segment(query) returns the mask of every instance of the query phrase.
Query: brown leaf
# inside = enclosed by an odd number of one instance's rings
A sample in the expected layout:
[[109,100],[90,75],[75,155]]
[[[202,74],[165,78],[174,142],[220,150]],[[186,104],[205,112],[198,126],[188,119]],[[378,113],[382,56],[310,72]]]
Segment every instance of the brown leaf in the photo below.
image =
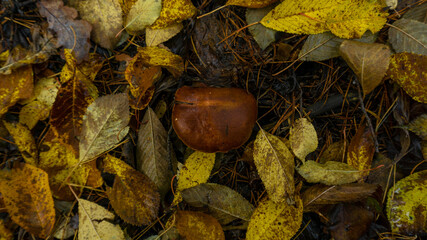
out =
[[183,237],[188,240],[198,240],[202,239],[207,240],[221,240],[225,239],[224,233],[221,226],[215,218],[207,214],[199,212],[189,211],[177,211],[174,216],[175,218],[175,225],[178,230],[179,234]]
[[352,204],[339,204],[333,210],[330,215],[330,221],[334,224],[331,228],[331,234],[335,240],[336,239],[356,240],[360,239],[367,233],[370,226],[374,219],[374,214],[370,211],[362,207]]
[[55,212],[53,200],[48,181],[48,177],[47,173],[40,169],[28,164],[18,163],[11,171],[3,170],[0,174],[0,191],[3,196],[6,208],[12,219],[15,222],[29,232],[41,238],[47,238],[53,229],[55,221]]
[[58,37],[57,46],[58,47],[62,46],[69,49],[75,50],[77,62],[79,63],[88,56],[90,45],[89,38],[92,27],[86,20],[74,20],[78,15],[77,9],[65,6],[64,5],[62,0],[42,0],[37,3],[40,14],[48,19],[49,28],[56,32]]
[[341,43],[339,50],[341,55],[357,76],[360,83],[361,83],[364,94],[368,94],[378,86],[382,81],[388,68],[391,52],[387,45],[375,43],[366,43],[350,40],[346,40]]
[[375,144],[371,132],[369,128],[365,129],[364,125],[358,128],[356,133],[351,140],[348,148],[347,159],[347,163],[351,166],[355,167],[357,169],[362,171],[361,174],[363,176],[367,176],[369,173],[369,171],[364,171],[371,168],[372,161],[375,151]]
[[149,224],[156,219],[160,203],[160,196],[153,182],[145,175],[137,171],[122,161],[108,154],[104,160],[105,166],[105,171],[116,174],[113,187],[111,188],[107,188],[107,194],[111,204],[116,213],[125,221],[131,224],[139,226]]

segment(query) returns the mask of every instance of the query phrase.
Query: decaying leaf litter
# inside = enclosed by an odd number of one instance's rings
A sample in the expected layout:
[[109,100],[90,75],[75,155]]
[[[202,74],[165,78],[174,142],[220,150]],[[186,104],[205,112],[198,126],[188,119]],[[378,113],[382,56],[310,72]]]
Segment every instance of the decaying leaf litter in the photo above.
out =
[[[2,24],[0,52],[0,133],[2,158],[0,176],[0,239],[32,238],[124,239],[128,237],[142,239],[353,239],[406,237],[421,238],[427,234],[425,177],[427,169],[426,99],[427,1],[375,1],[353,0],[316,1],[276,0],[227,1],[177,0],[97,1],[89,5],[87,1],[40,0],[36,1],[3,1],[1,11]],[[228,88],[238,88],[245,101],[227,96]],[[205,144],[220,144],[220,152],[204,153]],[[187,96],[180,95],[177,102],[175,93],[183,86],[190,86]],[[248,104],[246,95],[254,97],[257,105]],[[193,129],[205,129],[206,137],[200,136]],[[198,139],[197,144],[189,143],[192,136]],[[178,131],[175,126],[187,126]],[[251,120],[257,114],[256,123]]]

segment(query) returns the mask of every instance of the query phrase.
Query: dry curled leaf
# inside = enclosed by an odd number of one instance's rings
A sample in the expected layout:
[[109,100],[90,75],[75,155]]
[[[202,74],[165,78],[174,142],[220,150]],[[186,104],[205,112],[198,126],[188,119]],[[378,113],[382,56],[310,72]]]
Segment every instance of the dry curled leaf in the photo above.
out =
[[352,166],[361,171],[362,176],[367,176],[369,173],[368,168],[370,170],[373,157],[375,153],[375,145],[372,133],[369,128],[365,128],[364,125],[358,128],[356,133],[351,140],[348,148],[347,157],[347,163]]
[[295,156],[299,158],[301,161],[305,161],[306,156],[310,153],[316,150],[318,144],[318,140],[316,131],[313,125],[305,118],[297,119],[290,130],[290,134],[289,139],[292,150]]
[[201,239],[208,240],[225,240],[224,233],[221,226],[215,218],[207,214],[199,212],[191,211],[177,211],[174,216],[175,226],[179,233],[179,235],[188,240],[197,240]]
[[159,29],[167,27],[180,22],[193,16],[197,13],[197,8],[193,4],[191,0],[162,0],[162,8],[159,16],[156,20],[149,28],[155,29]]
[[301,176],[309,183],[322,183],[328,185],[337,185],[349,183],[354,182],[360,179],[361,175],[359,171],[353,167],[345,163],[337,162],[333,161],[329,161],[324,164],[320,164],[310,160],[307,161],[301,166],[296,169]]

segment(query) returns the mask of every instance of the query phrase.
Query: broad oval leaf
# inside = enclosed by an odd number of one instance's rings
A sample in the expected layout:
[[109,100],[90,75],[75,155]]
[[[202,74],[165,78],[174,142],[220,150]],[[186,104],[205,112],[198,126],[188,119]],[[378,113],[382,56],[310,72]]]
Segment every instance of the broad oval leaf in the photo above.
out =
[[108,154],[104,160],[105,166],[105,171],[116,174],[112,188],[107,188],[107,194],[111,204],[116,213],[126,222],[139,226],[149,224],[156,219],[160,203],[160,196],[153,182],[145,175],[137,171],[122,161]]
[[180,32],[184,27],[182,23],[178,23],[162,28],[158,29],[146,28],[146,35],[145,37],[147,46],[156,46],[162,43],[167,41],[172,38]]
[[210,176],[210,174],[215,162],[215,153],[207,153],[196,151],[186,159],[185,164],[181,169],[178,176],[178,180],[177,191],[181,191],[188,188],[196,186],[199,184],[206,183]]
[[156,29],[165,28],[174,24],[182,22],[184,20],[193,16],[197,13],[197,8],[193,5],[191,0],[162,0],[162,7],[159,18],[157,18],[155,22],[149,28]]
[[416,20],[423,23],[427,23],[427,17],[426,19],[427,13],[427,2],[424,2],[423,4],[416,6],[408,10],[402,17],[403,18],[409,19]]
[[371,164],[375,153],[375,145],[372,133],[369,128],[365,128],[365,124],[358,129],[356,133],[351,140],[348,148],[347,159],[347,163],[352,166],[361,171],[362,176],[367,176],[369,173],[369,171],[365,171],[371,168]]
[[183,73],[184,69],[184,61],[180,56],[173,53],[163,48],[153,46],[151,47],[146,47],[138,48],[138,54],[134,57],[139,59],[142,63],[151,66],[159,66],[165,68],[175,77],[179,77]]
[[427,232],[427,169],[413,174],[397,182],[393,188],[392,186],[388,192],[387,209],[387,214],[389,222],[390,222],[392,231],[403,234],[416,235]]
[[393,23],[389,30],[389,41],[397,53],[405,52],[409,52],[417,54],[427,55],[427,24],[415,20],[407,19],[399,19]]
[[207,206],[211,210],[211,214],[222,224],[224,225],[238,218],[247,221],[249,221],[254,209],[253,205],[250,203],[237,192],[226,186],[213,183],[204,183],[191,188],[186,189],[182,191],[182,198],[189,204],[196,207]]
[[298,173],[309,183],[322,183],[328,185],[337,185],[349,183],[357,181],[361,178],[361,174],[358,170],[351,166],[345,163],[337,162],[333,161],[329,161],[324,164],[320,164],[314,161],[308,160],[301,166],[297,168]]
[[154,23],[160,15],[162,7],[162,1],[156,0],[137,0],[132,6],[129,11],[125,18],[125,27],[127,32],[133,35],[137,34],[141,34],[146,27]]
[[301,199],[297,194],[295,197],[295,205],[290,205],[286,202],[277,203],[266,197],[262,200],[260,202],[258,206],[255,210],[251,218],[246,235],[247,240],[262,240],[290,239],[298,230],[302,222],[303,210],[303,204]]
[[[263,50],[268,47],[271,43],[275,41],[276,39],[275,40],[276,31],[275,31],[260,24],[259,24],[254,25],[249,27],[249,31],[252,35],[262,50]],[[248,8],[246,11],[246,20],[248,24],[248,25],[259,21],[269,12],[275,7],[273,6],[269,6],[264,8],[254,9]]]
[[288,197],[292,197],[295,191],[294,184],[294,157],[283,142],[277,137],[268,133],[261,129],[258,133],[254,145],[254,161],[261,179],[262,180],[268,194],[271,199],[276,202],[282,202]]
[[11,171],[4,170],[0,172],[0,191],[3,197],[5,206],[13,221],[29,232],[41,238],[47,238],[51,233],[53,229],[55,221],[55,212],[53,200],[48,181],[48,174],[43,170],[28,164],[18,163]]
[[175,225],[179,233],[184,239],[191,240],[198,240],[202,239],[207,240],[225,240],[224,233],[221,226],[215,218],[207,214],[199,212],[191,211],[177,211],[174,216],[175,218]]
[[81,138],[79,146],[80,154],[79,153],[80,162],[87,162],[113,147],[127,135],[129,129],[128,124],[130,119],[129,110],[129,103],[126,94],[120,94],[103,96],[97,99],[89,106],[83,118]]
[[310,153],[316,150],[318,144],[318,140],[316,131],[313,125],[305,118],[301,118],[296,120],[293,126],[291,127],[290,132],[289,140],[290,142],[291,148],[296,157],[298,157],[301,161],[305,161],[306,156]]

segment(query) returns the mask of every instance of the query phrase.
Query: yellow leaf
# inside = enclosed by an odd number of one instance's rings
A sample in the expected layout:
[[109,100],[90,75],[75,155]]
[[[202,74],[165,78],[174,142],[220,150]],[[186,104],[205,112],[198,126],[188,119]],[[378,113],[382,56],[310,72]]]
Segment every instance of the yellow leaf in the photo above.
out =
[[295,205],[290,205],[286,202],[277,203],[266,197],[260,201],[251,218],[246,235],[247,240],[266,240],[287,239],[291,239],[299,229],[302,222],[303,210],[303,204],[299,195],[295,195]]
[[427,232],[427,169],[413,174],[399,181],[389,190],[387,195],[388,199],[387,202],[387,215],[393,232],[408,235],[417,235]]
[[427,71],[425,66],[427,66],[427,56],[404,52],[392,55],[389,68],[388,74],[392,80],[396,81],[405,92],[415,100],[423,103],[427,103]]
[[341,141],[335,142],[328,146],[326,150],[322,152],[321,157],[320,155],[319,163],[324,163],[328,161],[332,161],[343,162],[345,158],[347,153],[346,148],[348,144],[343,140]]
[[341,55],[357,76],[362,88],[364,94],[368,94],[378,86],[382,81],[388,68],[391,54],[391,51],[387,45],[375,43],[366,43],[350,40],[346,40],[341,43],[339,50]]
[[125,27],[127,32],[133,35],[141,34],[146,27],[154,23],[160,15],[162,7],[162,1],[156,0],[138,0],[133,4],[128,13],[125,17]]
[[150,27],[146,29],[146,42],[147,46],[156,46],[162,43],[167,41],[179,33],[183,28],[184,27],[182,23],[177,23],[165,27],[157,29],[153,29]]
[[329,161],[324,164],[320,164],[310,160],[307,161],[301,166],[297,168],[298,173],[309,183],[322,183],[328,185],[337,185],[349,183],[359,180],[361,176],[360,172],[351,166],[345,163],[337,162],[333,161]]
[[83,199],[79,199],[79,205],[78,209],[79,215],[79,223],[78,240],[126,240],[125,236],[119,225],[115,225],[112,223],[110,223],[114,221],[114,214],[108,211],[103,207],[97,204]]
[[407,127],[409,128],[407,129],[413,132],[423,139],[425,142],[427,139],[427,114],[422,114],[415,119],[410,122]]
[[294,185],[294,157],[283,142],[277,137],[268,133],[261,129],[258,133],[254,145],[254,161],[261,179],[270,198],[276,202],[282,202],[288,197],[292,199],[295,190]]
[[49,115],[50,111],[50,108],[41,102],[37,100],[35,100],[26,105],[22,107],[19,113],[19,123],[24,125],[31,129],[38,123],[38,121],[47,119]]
[[386,22],[387,13],[380,10],[384,7],[375,1],[355,0],[321,0],[317,1],[305,0],[285,0],[262,19],[261,23],[265,26],[278,31],[283,31],[296,34],[315,34],[325,32],[329,30],[335,35],[342,38],[358,38],[362,37],[363,33],[369,30],[374,33],[379,31]]
[[250,8],[261,8],[266,7],[278,1],[279,0],[228,0],[226,4],[227,5],[233,5]]
[[160,203],[160,196],[155,185],[147,176],[142,173],[137,171],[122,161],[108,154],[104,160],[105,166],[105,171],[116,174],[113,187],[111,188],[107,187],[107,193],[110,203],[115,211],[124,221],[138,226],[147,225],[156,219]]
[[13,232],[6,227],[4,222],[6,221],[2,219],[0,219],[0,240],[10,240],[14,239],[13,236],[14,235]]
[[181,169],[178,176],[178,180],[177,191],[181,191],[188,188],[196,186],[202,183],[206,183],[210,176],[210,174],[215,162],[215,153],[207,153],[196,151],[186,159],[185,164]]
[[48,181],[48,174],[42,170],[29,164],[17,163],[11,171],[4,170],[0,172],[0,191],[3,197],[6,208],[13,221],[29,232],[41,238],[47,238],[53,229],[55,221],[55,212],[53,200]]
[[157,18],[155,22],[149,28],[155,29],[159,29],[167,27],[173,24],[179,23],[186,19],[187,19],[193,16],[197,13],[197,8],[193,5],[191,0],[162,0],[162,7],[159,18]]
[[290,134],[289,139],[291,146],[291,148],[296,157],[298,157],[301,161],[305,161],[306,156],[310,153],[316,150],[318,144],[318,140],[316,131],[313,125],[305,118],[301,118],[296,120],[293,126],[290,130]]
[[351,166],[355,167],[356,169],[361,170],[361,174],[363,177],[368,175],[370,171],[363,171],[370,169],[372,161],[375,151],[375,145],[373,137],[370,130],[365,128],[364,124],[363,126],[358,129],[356,133],[351,140],[348,148],[347,159],[347,163]]
[[225,240],[224,233],[221,226],[215,218],[207,214],[201,212],[189,211],[177,211],[174,216],[175,218],[175,225],[179,233],[179,235],[188,240],[201,240],[199,239],[208,240]]
[[166,68],[175,78],[179,77],[183,73],[184,69],[184,61],[180,56],[173,53],[163,48],[157,47],[143,47],[138,49],[138,57],[143,64],[150,66],[158,66]]
[[7,112],[8,108],[14,105],[17,101],[21,99],[25,99],[31,97],[33,93],[33,71],[31,65],[14,70],[10,75],[0,74],[0,116]]
[[18,148],[22,154],[22,156],[26,162],[34,166],[37,166],[38,158],[38,154],[36,144],[31,132],[28,128],[28,127],[20,123],[11,123],[4,121],[3,122],[3,123],[6,128],[14,139],[16,144]]

